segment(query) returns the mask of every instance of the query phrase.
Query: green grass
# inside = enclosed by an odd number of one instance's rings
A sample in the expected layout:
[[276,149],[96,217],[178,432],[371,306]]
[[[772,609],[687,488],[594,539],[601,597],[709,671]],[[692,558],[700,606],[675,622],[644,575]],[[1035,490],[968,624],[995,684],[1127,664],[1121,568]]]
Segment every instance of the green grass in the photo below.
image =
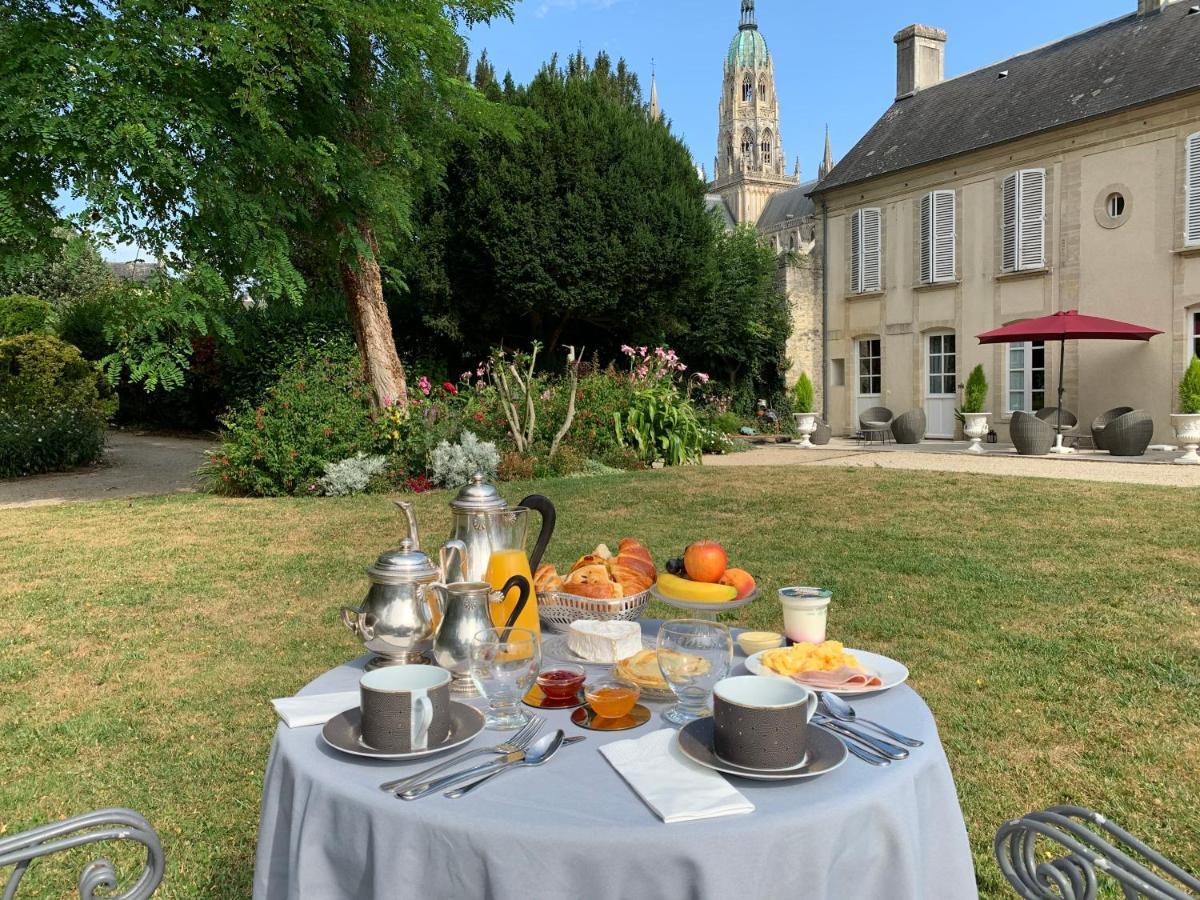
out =
[[[983,897],[1007,897],[990,852],[993,831],[1006,817],[1067,801],[1099,808],[1181,861],[1200,861],[1197,752],[1200,742],[1200,521],[1198,492],[1108,485],[878,471],[804,468],[670,471],[541,483],[559,507],[559,527],[549,557],[563,566],[599,542],[635,534],[664,559],[700,536],[722,540],[737,563],[762,577],[767,596],[736,616],[737,624],[779,628],[772,590],[782,584],[815,583],[834,589],[831,636],[903,659],[938,720],[968,824]],[[364,566],[398,537],[400,518],[386,497],[257,501],[177,496],[0,513],[0,835],[104,805],[128,805],[146,814],[163,836],[169,863],[162,898],[239,898],[249,896],[262,775],[276,722],[267,699],[290,694],[321,672],[356,655],[356,643],[337,621],[340,605],[357,602],[365,591]],[[69,896],[83,857],[38,864],[26,880],[29,897]],[[449,530],[446,494],[419,499],[420,518],[430,544]],[[509,485],[504,492],[514,500],[534,486]]]

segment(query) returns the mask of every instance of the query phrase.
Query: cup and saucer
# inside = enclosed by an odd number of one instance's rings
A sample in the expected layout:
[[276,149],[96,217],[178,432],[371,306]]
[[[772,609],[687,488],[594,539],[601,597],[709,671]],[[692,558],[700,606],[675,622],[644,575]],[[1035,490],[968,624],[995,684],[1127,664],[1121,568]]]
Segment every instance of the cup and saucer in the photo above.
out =
[[849,752],[837,737],[810,723],[817,706],[817,695],[799,683],[758,676],[736,676],[717,682],[713,694],[713,715],[688,723],[678,733],[678,747],[684,755],[698,764],[723,773],[756,780],[788,780],[812,778],[833,771],[845,762]]
[[330,719],[322,729],[321,736],[328,745],[339,751],[357,756],[382,760],[412,760],[449,750],[467,743],[483,730],[485,721],[483,713],[471,706],[450,699],[451,672],[428,665],[403,665],[377,669],[365,674],[360,681],[361,704]]

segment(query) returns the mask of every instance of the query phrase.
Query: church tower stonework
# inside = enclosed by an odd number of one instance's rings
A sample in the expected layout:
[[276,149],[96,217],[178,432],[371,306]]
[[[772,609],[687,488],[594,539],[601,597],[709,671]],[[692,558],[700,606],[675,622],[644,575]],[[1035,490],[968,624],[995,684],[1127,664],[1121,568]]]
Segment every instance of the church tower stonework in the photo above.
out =
[[788,175],[780,127],[779,107],[773,61],[764,38],[758,28],[754,0],[742,0],[740,25],[726,55],[722,94],[719,106],[718,153],[710,191],[721,196],[736,222],[756,224],[772,195],[798,185],[800,177]]

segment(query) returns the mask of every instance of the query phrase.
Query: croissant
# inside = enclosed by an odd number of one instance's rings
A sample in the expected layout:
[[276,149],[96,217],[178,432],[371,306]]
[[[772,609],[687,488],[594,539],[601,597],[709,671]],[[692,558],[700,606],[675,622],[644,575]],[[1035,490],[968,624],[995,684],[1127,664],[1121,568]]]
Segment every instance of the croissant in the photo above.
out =
[[572,595],[594,599],[616,599],[622,596],[620,584],[610,581],[592,582],[563,584],[561,592]]
[[653,558],[648,549],[634,541],[631,545],[623,541],[619,551],[619,556],[631,556],[640,558],[653,565]]
[[652,582],[657,578],[657,571],[654,564],[645,560],[641,557],[623,553],[615,557],[614,564],[627,567],[641,573]]
[[649,589],[653,583],[653,579],[630,567],[614,563],[610,568],[611,577],[621,586],[624,596],[629,597]]
[[549,564],[544,564],[538,568],[534,578],[535,592],[542,593],[557,592],[562,590],[563,582],[555,567]]
[[571,566],[571,573],[585,567],[598,565],[603,566],[606,562],[606,558],[592,552],[581,557]]

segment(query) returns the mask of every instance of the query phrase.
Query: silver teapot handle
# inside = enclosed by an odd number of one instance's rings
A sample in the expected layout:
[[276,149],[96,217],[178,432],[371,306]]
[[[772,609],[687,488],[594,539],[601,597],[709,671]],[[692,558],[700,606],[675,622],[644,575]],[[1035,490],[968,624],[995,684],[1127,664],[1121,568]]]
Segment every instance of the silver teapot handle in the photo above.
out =
[[420,550],[420,540],[419,531],[413,504],[409,501],[399,500],[395,502],[404,515],[407,522],[408,532],[408,536],[412,543],[413,550]]
[[368,624],[367,619],[372,618],[355,609],[348,607],[342,607],[341,617],[343,624],[354,634],[364,641],[374,640],[375,632],[373,624]]
[[466,579],[469,569],[468,550],[466,545],[462,540],[452,539],[446,542],[440,550],[439,557],[440,573],[443,581],[448,581],[451,568],[451,562],[455,555],[458,555],[459,570],[462,574],[462,579]]

